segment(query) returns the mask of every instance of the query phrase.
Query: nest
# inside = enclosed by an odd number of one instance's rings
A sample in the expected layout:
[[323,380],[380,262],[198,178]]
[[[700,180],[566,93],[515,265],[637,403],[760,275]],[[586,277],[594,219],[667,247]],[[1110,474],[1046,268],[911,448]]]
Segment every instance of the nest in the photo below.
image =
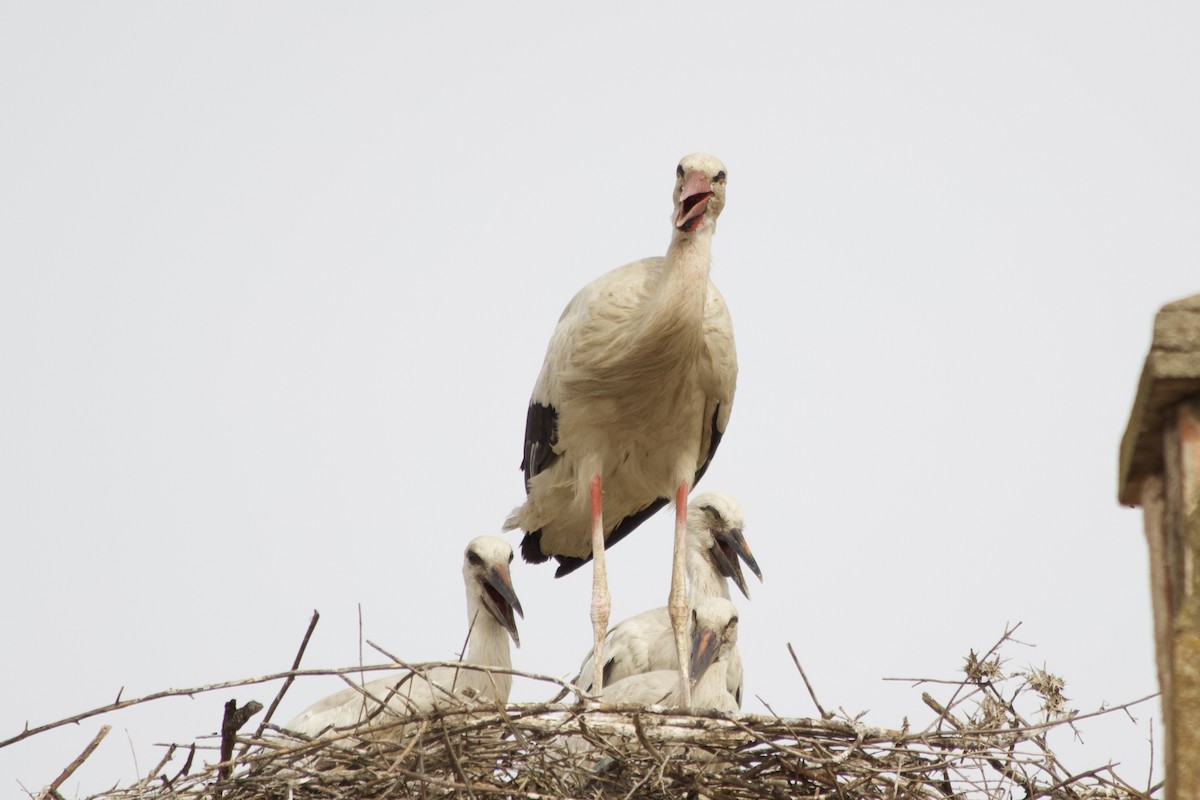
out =
[[[958,681],[911,679],[939,686],[947,696],[941,701],[924,692],[920,699],[937,717],[922,730],[873,728],[846,714],[825,711],[796,660],[820,719],[691,712],[652,707],[549,703],[459,707],[421,715],[373,720],[369,731],[330,732],[317,739],[298,738],[268,722],[291,680],[313,674],[349,674],[360,669],[291,672],[122,701],[126,704],[283,678],[287,680],[255,734],[237,733],[263,706],[227,704],[221,735],[171,747],[153,771],[135,784],[94,796],[114,800],[349,798],[356,800],[403,797],[440,798],[750,798],[836,800],[919,798],[924,800],[1150,798],[1161,792],[1161,784],[1138,790],[1107,765],[1081,771],[1069,770],[1049,746],[1049,734],[1102,714],[1117,713],[1148,698],[1086,714],[1067,710],[1062,679],[1040,669],[1009,670],[999,651],[1012,637],[1010,630],[985,654],[968,653]],[[57,788],[89,754],[100,737],[40,797],[59,800]],[[105,707],[1,741],[0,747],[58,725],[114,709]],[[571,689],[558,679],[515,671],[513,675]],[[416,671],[436,665],[401,665]]]

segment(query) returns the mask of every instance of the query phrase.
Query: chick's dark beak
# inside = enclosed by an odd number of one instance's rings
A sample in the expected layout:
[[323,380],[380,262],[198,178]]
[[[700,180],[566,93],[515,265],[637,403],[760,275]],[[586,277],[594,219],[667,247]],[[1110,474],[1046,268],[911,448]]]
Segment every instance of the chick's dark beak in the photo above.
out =
[[693,634],[690,664],[690,678],[692,686],[696,684],[716,659],[721,644],[719,635],[711,630],[697,627]]
[[714,560],[719,570],[724,577],[732,579],[746,598],[750,597],[747,585],[741,570],[739,559],[745,563],[761,582],[762,574],[740,528],[714,531],[714,545],[712,549]]
[[516,645],[520,648],[520,643],[514,613],[523,617],[523,611],[512,584],[510,575],[507,565],[496,565],[482,574],[480,580],[484,607],[509,634]]

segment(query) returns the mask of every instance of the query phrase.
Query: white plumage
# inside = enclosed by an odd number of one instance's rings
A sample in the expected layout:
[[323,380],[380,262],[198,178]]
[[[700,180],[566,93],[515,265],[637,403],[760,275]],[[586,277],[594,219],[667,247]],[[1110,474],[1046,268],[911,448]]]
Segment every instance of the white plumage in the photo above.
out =
[[[607,273],[583,288],[567,305],[552,336],[528,409],[523,463],[528,499],[507,518],[504,529],[524,529],[522,555],[535,564],[556,557],[560,576],[593,559],[594,580],[591,616],[597,654],[607,626],[610,605],[603,549],[621,539],[668,502],[676,503],[675,550],[669,606],[679,654],[686,653],[687,606],[684,588],[684,546],[686,497],[707,467],[727,425],[735,392],[737,368],[731,320],[723,298],[709,279],[712,235],[725,200],[726,171],[711,155],[693,154],[682,159],[677,169],[673,234],[665,256],[643,259]],[[681,675],[681,689],[688,694],[686,675]]]
[[[284,727],[295,733],[314,738],[326,732],[354,728],[369,722],[371,726],[387,725],[396,718],[464,704],[491,702],[506,703],[511,689],[511,674],[447,667],[439,667],[422,672],[406,672],[370,681],[361,687],[348,687],[313,704]],[[496,536],[480,536],[469,543],[464,554],[462,573],[466,589],[469,637],[465,664],[511,669],[509,637],[519,646],[514,613],[524,615],[512,585],[509,567],[513,554],[511,545]],[[397,738],[404,732],[402,727],[389,727],[385,735]]]
[[[761,581],[761,573],[744,537],[744,513],[738,501],[726,493],[709,491],[694,497],[688,506],[686,543],[689,604],[693,606],[703,598],[717,597],[729,600],[728,579],[732,579],[748,599],[749,595],[738,559],[742,559]],[[603,684],[608,685],[631,675],[664,670],[678,670],[678,661],[670,618],[666,607],[658,607],[630,617],[613,627],[605,637],[601,662],[603,666]],[[743,672],[739,651],[734,646],[722,661],[729,693],[741,704]],[[583,661],[576,683],[586,694],[593,691],[593,654],[590,650]]]
[[727,687],[727,670],[731,654],[736,652],[738,618],[736,609],[728,599],[717,597],[699,599],[692,611],[691,622],[692,631],[691,664],[692,684],[690,702],[681,695],[677,670],[671,669],[632,675],[616,681],[601,692],[601,702],[615,704],[625,703],[718,710],[735,714],[740,706]]

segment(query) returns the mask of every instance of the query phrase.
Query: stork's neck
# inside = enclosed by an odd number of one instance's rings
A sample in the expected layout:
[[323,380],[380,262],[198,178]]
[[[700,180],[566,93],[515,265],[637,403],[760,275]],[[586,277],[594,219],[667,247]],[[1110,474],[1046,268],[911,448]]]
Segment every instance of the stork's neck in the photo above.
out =
[[710,225],[698,231],[690,233],[676,230],[667,251],[666,256],[670,272],[675,273],[680,277],[698,277],[706,284],[711,267],[711,246],[714,228]]
[[[512,665],[508,633],[483,606],[477,597],[470,597],[468,603],[469,641],[465,661],[472,664],[510,669]],[[490,695],[507,699],[512,683],[511,675],[495,673],[490,676],[484,672],[466,670],[460,682],[480,690],[491,687],[493,683],[497,691]]]
[[720,597],[731,600],[726,578],[722,576],[712,559],[711,553],[697,547],[688,547],[687,554],[688,596],[691,605],[701,598]]
[[641,327],[642,343],[650,352],[636,352],[637,359],[656,366],[659,371],[674,363],[687,362],[693,357],[693,350],[702,338],[702,322],[708,290],[711,265],[711,229],[690,233],[676,231],[666,253],[666,267],[662,274],[660,283],[650,299]]

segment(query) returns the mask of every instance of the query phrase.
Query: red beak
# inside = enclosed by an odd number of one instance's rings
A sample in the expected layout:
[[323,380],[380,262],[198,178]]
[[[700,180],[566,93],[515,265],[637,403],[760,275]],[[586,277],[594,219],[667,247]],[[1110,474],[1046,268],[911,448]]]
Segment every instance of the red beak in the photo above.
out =
[[708,201],[712,195],[711,182],[702,172],[691,172],[687,176],[680,190],[680,203],[679,210],[675,224],[678,229],[693,233],[698,228],[706,210]]

